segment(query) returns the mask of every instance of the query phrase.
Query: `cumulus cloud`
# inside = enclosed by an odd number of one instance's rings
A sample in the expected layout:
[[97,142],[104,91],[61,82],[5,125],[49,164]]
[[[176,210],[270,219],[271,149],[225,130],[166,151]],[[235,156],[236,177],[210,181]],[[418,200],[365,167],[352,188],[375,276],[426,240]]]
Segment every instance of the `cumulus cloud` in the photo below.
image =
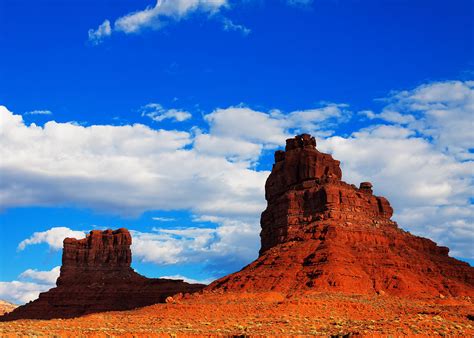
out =
[[90,29],[88,33],[90,41],[95,44],[100,43],[104,38],[109,36],[114,32],[121,32],[126,34],[137,33],[144,29],[160,29],[171,21],[178,21],[185,18],[190,14],[194,12],[201,12],[207,14],[213,14],[217,12],[222,8],[227,7],[227,0],[157,0],[155,5],[141,10],[130,13],[116,19],[112,27],[110,21],[106,20],[96,29]]
[[376,187],[385,194],[389,194],[393,203],[398,207],[426,205],[441,205],[465,201],[469,198],[470,188],[468,177],[473,168],[473,162],[459,162],[447,155],[439,152],[433,145],[423,138],[418,138],[408,129],[400,127],[379,125],[371,127],[355,133],[350,138],[334,137],[323,140],[319,143],[322,149],[330,152],[342,162],[344,176],[347,181],[360,182],[369,176],[374,182]]
[[[24,250],[28,245],[45,243],[49,245],[52,250],[58,250],[62,249],[63,245],[63,240],[68,237],[75,238],[79,239],[85,237],[85,233],[81,231],[75,231],[70,229],[66,227],[54,227],[50,229],[42,232],[36,232],[30,237],[20,242],[18,246],[18,250]],[[33,271],[29,270],[24,272],[33,276]]]
[[435,146],[424,139],[415,137],[409,129],[400,127],[380,125],[365,129],[352,135],[349,139],[335,136],[319,142],[321,148],[332,153],[335,157],[342,161],[343,172],[346,180],[352,182],[359,182],[369,179],[373,181],[376,191],[384,195],[389,196],[397,211],[424,206],[437,206],[462,204],[468,205],[473,186],[470,180],[470,174],[474,168],[473,162],[460,162],[449,156],[438,151]]
[[222,156],[231,161],[247,161],[251,163],[256,163],[264,149],[273,149],[284,144],[285,139],[303,132],[308,132],[319,138],[334,134],[333,128],[338,124],[348,121],[352,114],[348,109],[348,105],[342,104],[325,103],[320,107],[311,109],[294,111],[287,113],[275,109],[268,112],[257,111],[243,105],[217,109],[203,117],[209,125],[209,133],[203,133],[199,130],[195,130],[194,147],[197,151],[213,156]]
[[396,93],[388,99],[389,103],[380,114],[371,114],[369,118],[378,118],[388,122],[401,124],[431,139],[432,143],[436,145],[440,151],[447,151],[462,160],[474,160],[473,150],[474,138],[474,120],[473,116],[474,108],[474,81],[447,81],[445,82],[436,82],[422,85],[412,90],[402,91]]
[[285,127],[295,132],[307,132],[319,137],[331,136],[334,132],[331,128],[335,127],[342,122],[347,122],[352,115],[352,112],[347,109],[349,105],[343,104],[325,103],[322,107],[313,109],[303,110],[291,112],[288,116],[283,117]]
[[263,144],[269,144],[276,145],[281,144],[283,139],[290,135],[285,132],[282,119],[273,117],[271,114],[253,110],[246,107],[231,107],[224,109],[217,109],[204,117],[210,126],[210,134],[216,137],[228,137],[234,139]]
[[150,103],[142,107],[142,116],[148,117],[156,122],[160,122],[166,119],[170,119],[177,122],[181,122],[191,118],[192,116],[190,113],[182,110],[174,109],[164,109],[162,105],[154,103]]
[[9,302],[17,304],[23,304],[33,300],[37,299],[40,293],[49,290],[51,286],[29,282],[13,281],[9,282],[0,282],[0,298]]
[[212,156],[225,157],[232,161],[254,161],[259,158],[263,148],[262,144],[243,140],[239,140],[231,137],[223,136],[216,136],[208,134],[197,133],[197,134],[194,140],[194,147],[198,152]]
[[252,218],[245,221],[213,216],[202,216],[198,219],[215,222],[217,227],[198,228],[194,227],[166,229],[154,228],[152,233],[147,233],[136,231],[132,232],[133,237],[132,250],[134,257],[140,261],[161,265],[193,263],[204,263],[208,272],[214,276],[220,276],[242,267],[245,262],[249,262],[256,257],[259,246],[259,234],[258,218]]
[[[0,204],[4,207],[27,205],[38,205],[45,206],[65,203],[108,210],[120,210],[134,213],[154,209],[169,209],[179,204],[181,199],[184,203],[184,208],[192,207],[198,198],[191,187],[198,178],[203,178],[196,188],[199,192],[199,184],[205,190],[211,181],[217,186],[226,187],[225,180],[230,180],[232,174],[241,173],[242,180],[254,181],[261,176],[247,170],[242,166],[234,165],[222,159],[207,160],[182,148],[192,141],[188,132],[160,130],[154,130],[140,124],[124,126],[81,126],[70,123],[47,122],[42,128],[34,124],[25,125],[21,116],[12,114],[4,107],[0,107],[0,145],[2,179],[0,183]],[[223,173],[219,178],[213,172],[217,171]],[[169,195],[169,191],[176,191],[175,196]],[[180,189],[188,184],[189,189]],[[232,181],[228,188],[232,190]],[[242,198],[247,197],[244,192]]]
[[338,123],[346,121],[352,114],[347,108],[346,104],[325,103],[321,107],[312,109],[293,111],[288,113],[284,113],[279,110],[273,110],[269,112],[260,112],[244,106],[236,106],[223,109],[217,109],[204,117],[210,126],[210,134],[217,137],[229,137],[234,139],[257,143],[272,147],[283,144],[286,138],[291,137],[293,133],[304,132],[308,132],[318,135],[331,135],[333,132],[332,128]]
[[56,280],[59,275],[60,266],[59,266],[47,271],[40,271],[32,269],[29,269],[25,271],[18,276],[20,281],[16,280],[8,282],[0,281],[0,298],[16,304],[23,304],[38,298],[39,294],[55,287]]
[[127,214],[138,214],[147,210],[166,210],[179,208],[190,209],[196,212],[235,215],[255,214],[264,207],[263,184],[268,173],[251,170],[246,162],[230,162],[226,158],[209,155],[196,149],[182,149],[192,142],[190,133],[179,131],[154,130],[143,125],[123,126],[80,126],[70,123],[47,122],[43,128],[34,124],[26,125],[20,116],[12,114],[4,107],[0,107],[1,140],[0,153],[2,159],[0,166],[3,178],[0,183],[0,203],[4,208],[25,205],[74,205]]
[[23,272],[19,275],[19,279],[26,280],[31,280],[40,283],[50,285],[54,285],[60,273],[60,266],[57,266],[52,269],[48,271],[39,271],[35,269],[28,269]]

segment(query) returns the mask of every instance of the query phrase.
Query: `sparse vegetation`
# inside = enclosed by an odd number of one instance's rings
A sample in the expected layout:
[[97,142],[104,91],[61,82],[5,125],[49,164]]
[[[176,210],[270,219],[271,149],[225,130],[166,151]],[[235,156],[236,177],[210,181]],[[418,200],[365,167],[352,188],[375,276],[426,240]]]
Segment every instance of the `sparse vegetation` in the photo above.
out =
[[391,297],[368,296],[316,293],[297,296],[281,301],[280,297],[267,294],[209,294],[189,297],[172,304],[159,304],[131,311],[100,313],[72,319],[43,321],[27,320],[0,323],[0,330],[2,337],[17,336],[60,336],[135,337],[184,336],[192,334],[234,335],[243,336],[255,334],[260,335],[321,335],[339,337],[349,337],[361,334],[405,335],[474,336],[474,327],[468,316],[474,311],[474,304],[470,298],[419,300]]

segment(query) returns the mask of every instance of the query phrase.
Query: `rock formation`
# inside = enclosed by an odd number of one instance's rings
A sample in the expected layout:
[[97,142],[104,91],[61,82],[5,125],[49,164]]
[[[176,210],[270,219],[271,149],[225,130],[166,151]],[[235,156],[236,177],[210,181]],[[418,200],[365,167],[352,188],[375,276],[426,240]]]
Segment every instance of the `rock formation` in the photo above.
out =
[[160,279],[150,279],[136,273],[131,267],[131,252],[130,248],[132,241],[129,231],[123,228],[115,231],[110,230],[102,231],[94,230],[84,239],[65,238],[64,243],[61,271],[56,283],[57,287],[40,294],[38,299],[18,308],[12,312],[0,318],[0,320],[31,319],[70,318],[90,313],[114,310],[126,310],[162,302],[169,296],[179,293],[190,293],[202,289],[205,285],[197,284],[189,284],[180,280]]
[[212,290],[280,291],[288,293],[307,290],[322,291],[333,291],[368,294],[373,293],[423,297],[474,295],[474,269],[467,264],[448,256],[449,248],[438,246],[431,240],[415,236],[400,229],[391,218],[393,211],[386,198],[373,195],[372,183],[362,182],[359,187],[343,182],[339,161],[333,159],[331,155],[318,152],[314,138],[306,133],[286,141],[286,150],[275,152],[275,163],[265,186],[268,206],[261,216],[261,247],[258,259],[239,271],[212,283],[207,289]]

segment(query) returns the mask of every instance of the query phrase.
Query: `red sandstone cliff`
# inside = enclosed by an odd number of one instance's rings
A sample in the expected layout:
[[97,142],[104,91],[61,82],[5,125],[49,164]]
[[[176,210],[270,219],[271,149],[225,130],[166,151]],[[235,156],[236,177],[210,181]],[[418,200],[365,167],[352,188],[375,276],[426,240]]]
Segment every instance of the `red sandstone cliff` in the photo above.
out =
[[115,231],[110,230],[102,231],[94,230],[84,239],[65,238],[64,243],[61,272],[57,282],[57,287],[40,294],[38,299],[16,309],[12,312],[0,318],[0,320],[11,320],[27,318],[37,319],[66,318],[74,317],[90,313],[115,310],[126,310],[162,302],[169,296],[179,293],[190,293],[202,289],[205,285],[197,284],[189,284],[180,280],[160,279],[150,279],[136,273],[131,267],[131,252],[130,248],[132,241],[129,231],[123,228]]
[[377,292],[405,296],[474,295],[474,269],[467,264],[448,256],[449,248],[438,246],[431,240],[415,236],[398,228],[397,224],[390,219],[393,211],[388,201],[382,197],[374,196],[370,182],[364,182],[358,187],[343,182],[339,161],[333,159],[331,155],[317,151],[315,139],[309,135],[304,134],[287,140],[286,150],[275,152],[275,163],[265,186],[268,205],[261,217],[261,246],[259,258],[238,272],[222,278],[208,286],[208,290],[229,290],[266,291],[271,290],[289,292],[309,290],[322,291],[336,291],[368,294]]

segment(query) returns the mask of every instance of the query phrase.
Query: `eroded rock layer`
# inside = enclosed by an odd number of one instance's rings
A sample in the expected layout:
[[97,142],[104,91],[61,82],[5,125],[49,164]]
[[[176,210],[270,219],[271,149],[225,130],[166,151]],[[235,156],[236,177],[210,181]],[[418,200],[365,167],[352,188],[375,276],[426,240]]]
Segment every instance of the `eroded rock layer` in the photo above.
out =
[[415,236],[400,229],[391,218],[393,211],[386,198],[373,195],[372,186],[369,182],[362,182],[359,187],[343,182],[340,162],[317,150],[315,139],[309,135],[303,134],[287,141],[286,150],[275,152],[275,163],[265,186],[268,205],[261,217],[261,248],[259,258],[238,272],[223,278],[211,284],[207,289],[262,291],[272,290],[286,292],[307,290],[324,291],[338,291],[352,293],[385,293],[404,296],[458,296],[467,295],[474,296],[474,269],[467,264],[448,256],[449,248],[437,246],[432,240]]
[[55,288],[40,294],[38,299],[18,308],[12,312],[0,318],[0,320],[65,318],[74,317],[90,313],[115,310],[126,310],[162,302],[169,296],[179,293],[191,293],[202,289],[204,285],[187,283],[180,280],[160,279],[153,279],[147,278],[135,272],[131,267],[131,252],[130,248],[132,241],[129,231],[123,228],[115,231],[110,230],[102,231],[95,230],[90,232],[86,238],[79,240],[67,237],[64,241],[61,272]]

